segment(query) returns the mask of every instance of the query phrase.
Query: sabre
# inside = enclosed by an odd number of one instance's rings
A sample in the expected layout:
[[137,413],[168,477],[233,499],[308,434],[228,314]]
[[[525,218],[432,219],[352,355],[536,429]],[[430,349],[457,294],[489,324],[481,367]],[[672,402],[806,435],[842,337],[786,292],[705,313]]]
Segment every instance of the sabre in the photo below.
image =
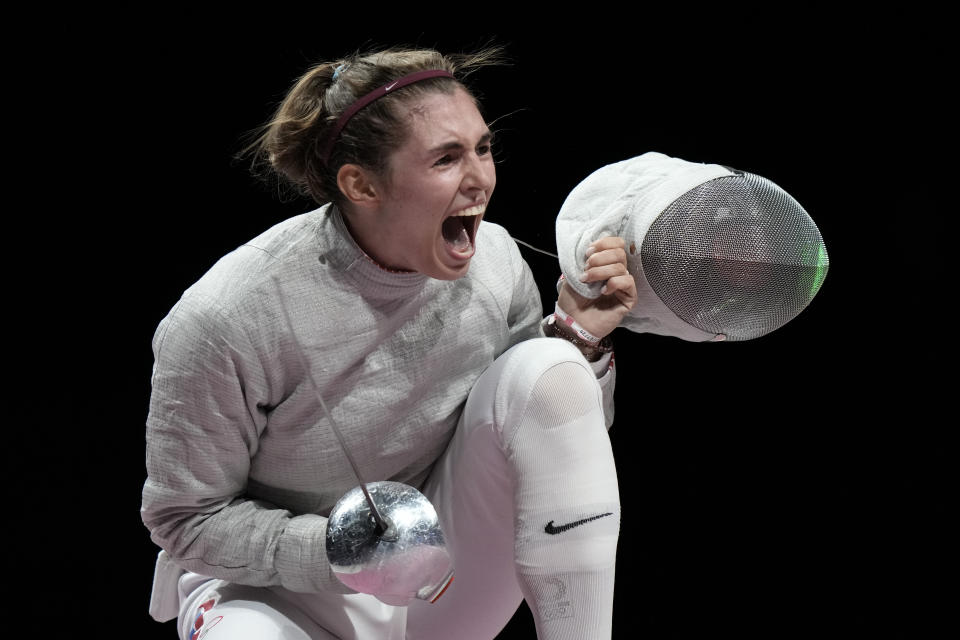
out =
[[305,356],[305,352],[294,329],[292,319],[287,306],[284,293],[277,277],[273,275],[272,279],[278,291],[280,306],[286,323],[294,342],[300,361],[315,392],[316,396],[338,442],[350,465],[377,524],[377,534],[383,538],[389,540],[396,537],[396,531],[391,522],[380,513],[369,492],[365,481],[354,458],[350,453],[340,430],[325,402]]
[[[302,364],[323,411],[359,483],[336,503],[329,513],[325,538],[326,554],[334,575],[343,583],[359,592],[369,594],[390,605],[405,606],[415,598],[434,603],[446,590],[453,579],[453,567],[436,510],[427,498],[414,487],[393,481],[366,482],[346,445],[344,437],[325,402],[295,330],[290,312],[279,280],[274,275],[273,280],[278,292],[280,307]],[[370,514],[364,513],[358,491],[362,492]],[[379,508],[371,495],[376,494],[381,503]]]

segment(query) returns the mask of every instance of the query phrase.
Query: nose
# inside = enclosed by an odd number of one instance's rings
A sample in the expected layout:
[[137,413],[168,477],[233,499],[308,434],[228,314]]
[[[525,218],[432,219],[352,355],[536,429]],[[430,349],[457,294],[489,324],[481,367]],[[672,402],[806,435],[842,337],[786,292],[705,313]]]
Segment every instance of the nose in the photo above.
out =
[[469,192],[482,191],[488,196],[492,191],[496,182],[496,176],[495,167],[491,157],[487,154],[482,156],[475,152],[469,154],[463,180],[461,185],[464,190]]

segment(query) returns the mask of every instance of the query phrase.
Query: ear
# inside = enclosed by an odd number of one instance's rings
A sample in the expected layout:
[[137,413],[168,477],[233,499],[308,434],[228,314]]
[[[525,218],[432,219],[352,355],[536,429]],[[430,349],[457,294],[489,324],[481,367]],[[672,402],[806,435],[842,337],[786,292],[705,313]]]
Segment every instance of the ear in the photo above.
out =
[[370,171],[356,164],[343,164],[337,172],[337,183],[340,190],[351,203],[361,206],[375,204],[379,201],[379,189],[374,176]]

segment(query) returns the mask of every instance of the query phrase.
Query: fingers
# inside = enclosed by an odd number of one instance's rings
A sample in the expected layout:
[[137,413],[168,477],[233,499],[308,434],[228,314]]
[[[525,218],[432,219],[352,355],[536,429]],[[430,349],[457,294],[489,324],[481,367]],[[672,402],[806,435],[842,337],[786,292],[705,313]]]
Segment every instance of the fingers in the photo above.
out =
[[636,284],[632,275],[627,274],[609,278],[605,284],[601,289],[601,293],[605,295],[617,295],[621,300],[634,299],[636,296]]
[[612,236],[599,239],[589,246],[587,253],[586,271],[580,279],[583,282],[597,282],[606,281],[601,290],[601,294],[608,295],[615,295],[628,309],[636,303],[636,282],[627,269],[627,261],[625,249],[625,241],[621,238]]
[[585,255],[587,259],[587,267],[602,266],[619,262],[626,265],[626,260],[625,243],[623,239],[618,237],[605,237],[593,242],[589,245]]
[[591,267],[588,261],[588,268],[580,278],[580,282],[596,282],[606,280],[613,277],[628,274],[626,263],[616,262]]
[[612,236],[600,239],[590,244],[586,253],[586,269],[584,275],[579,279],[583,282],[596,282],[623,275],[628,274],[624,239]]
[[624,249],[625,245],[625,241],[622,238],[614,236],[608,236],[598,239],[590,244],[587,251],[587,257],[590,257],[594,252],[598,252],[610,249]]

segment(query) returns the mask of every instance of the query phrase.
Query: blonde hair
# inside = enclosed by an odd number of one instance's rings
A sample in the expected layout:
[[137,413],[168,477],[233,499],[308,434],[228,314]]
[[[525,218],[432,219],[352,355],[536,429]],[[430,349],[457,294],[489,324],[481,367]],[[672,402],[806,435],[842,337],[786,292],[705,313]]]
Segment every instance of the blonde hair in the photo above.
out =
[[[239,157],[250,156],[253,174],[266,178],[278,176],[298,192],[321,204],[333,201],[342,207],[343,199],[336,182],[337,173],[342,164],[353,163],[384,175],[390,154],[405,142],[407,131],[401,107],[406,103],[430,92],[453,93],[458,86],[477,99],[463,81],[468,75],[481,67],[503,63],[505,58],[501,47],[488,47],[474,53],[446,55],[430,49],[391,48],[365,54],[357,53],[339,60],[317,64],[296,81],[270,120],[256,132],[254,141],[242,150]],[[354,115],[335,140],[327,163],[321,156],[324,145],[339,116],[358,99],[375,89],[411,73],[439,68],[455,75],[457,80],[445,77],[432,78],[406,86],[371,103]]]

